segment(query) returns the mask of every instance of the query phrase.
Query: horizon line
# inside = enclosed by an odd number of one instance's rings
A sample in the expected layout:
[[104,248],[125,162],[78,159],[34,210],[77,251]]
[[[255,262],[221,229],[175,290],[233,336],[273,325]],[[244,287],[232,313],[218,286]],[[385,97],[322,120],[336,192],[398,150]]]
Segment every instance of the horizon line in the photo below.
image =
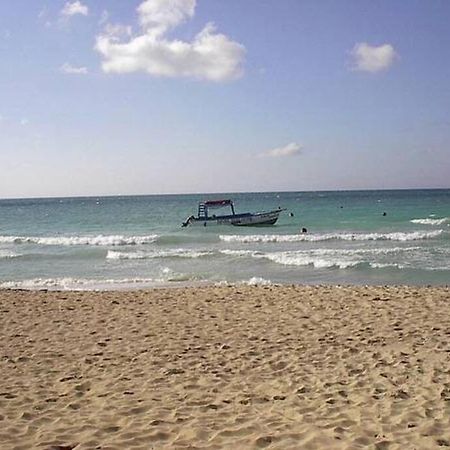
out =
[[385,191],[411,191],[434,190],[450,190],[450,187],[428,187],[424,188],[418,187],[413,188],[376,188],[354,189],[329,189],[307,190],[279,190],[257,191],[233,191],[199,192],[175,193],[157,193],[135,194],[121,194],[79,195],[53,196],[20,197],[0,197],[0,201],[9,200],[36,200],[55,199],[100,198],[127,197],[146,197],[155,196],[206,195],[235,194],[250,194],[287,193],[338,192],[362,192]]

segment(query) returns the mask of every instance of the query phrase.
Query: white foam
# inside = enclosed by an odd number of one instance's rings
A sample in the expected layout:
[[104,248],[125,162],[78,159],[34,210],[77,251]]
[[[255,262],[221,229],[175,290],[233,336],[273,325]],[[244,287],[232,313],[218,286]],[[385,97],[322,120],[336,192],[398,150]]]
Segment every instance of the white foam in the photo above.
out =
[[123,252],[119,251],[109,250],[106,257],[108,259],[116,260],[127,259],[142,259],[165,258],[175,257],[184,258],[198,258],[206,256],[212,255],[213,253],[209,251],[198,251],[180,248],[178,249],[162,250],[158,250],[146,252],[142,251],[132,252]]
[[246,281],[243,282],[243,283],[251,286],[262,285],[270,285],[273,283],[269,280],[265,279],[261,277],[257,277],[255,276]]
[[343,268],[353,267],[364,261],[357,257],[357,253],[351,250],[317,249],[312,250],[287,251],[281,252],[263,252],[240,250],[222,250],[221,252],[225,254],[243,257],[249,257],[263,259],[267,259],[278,264],[294,266],[312,266],[316,268],[330,268],[334,267]]
[[422,248],[418,246],[414,246],[412,247],[398,247],[376,248],[366,248],[344,249],[312,249],[308,251],[305,250],[304,252],[308,252],[317,255],[330,255],[334,256],[345,255],[378,255],[393,254],[409,252],[419,250]]
[[39,278],[17,281],[6,281],[0,283],[0,288],[6,288],[15,289],[19,288],[24,289],[56,288],[65,289],[89,289],[89,287],[93,289],[100,285],[126,284],[149,283],[156,281],[152,279],[138,278],[121,279],[117,280],[111,279],[100,280],[66,277],[64,278]]
[[226,286],[230,286],[234,285],[230,282],[226,280],[220,280],[222,281],[218,281],[214,283],[214,286],[221,287]]
[[371,263],[369,264],[371,268],[377,268],[381,269],[386,268],[396,268],[401,269],[405,268],[405,265],[403,265],[396,263]]
[[168,282],[177,281],[187,281],[191,280],[187,276],[179,274],[175,274],[169,277],[155,278],[135,278],[113,279],[90,279],[66,277],[60,278],[38,278],[16,281],[8,281],[0,282],[0,288],[5,289],[23,289],[34,290],[45,289],[76,290],[98,290],[120,288],[132,288],[163,285]]
[[[296,266],[312,266],[315,268],[339,268],[343,269],[357,266],[361,264],[366,264],[370,261],[366,259],[371,256],[396,254],[417,251],[422,247],[408,247],[375,248],[369,249],[316,249],[273,252],[264,252],[248,250],[232,250],[226,249],[219,251],[224,254],[240,257],[246,257],[262,259],[266,259],[281,265]],[[377,268],[376,263],[371,263],[375,269]]]
[[[332,255],[330,256],[351,255],[377,255],[392,254],[404,252],[409,252],[422,249],[420,248],[422,247],[415,246],[411,247],[401,247],[379,248],[369,248],[365,249],[361,248],[353,249],[321,249],[300,250],[296,253],[307,255],[324,256]],[[219,252],[226,255],[241,257],[247,257],[262,258],[266,256],[266,253],[252,250],[238,250],[224,249]]]
[[407,241],[430,239],[437,237],[442,234],[445,230],[436,230],[427,232],[423,231],[405,232],[379,233],[335,233],[313,234],[274,235],[220,235],[220,239],[225,242],[256,243],[272,243],[295,242],[300,242],[304,241],[311,242],[315,242],[333,240],[358,241],[376,241],[380,240]]
[[56,236],[44,237],[22,236],[0,236],[0,243],[19,244],[57,245],[64,246],[82,245],[103,246],[115,246],[132,245],[154,243],[157,239],[159,235],[135,236],[111,235],[100,235],[96,236]]
[[0,259],[9,259],[19,257],[23,255],[19,254],[18,254],[14,252],[6,250],[0,250]]
[[341,257],[324,257],[309,255],[302,252],[278,252],[274,253],[268,253],[263,256],[268,259],[279,264],[293,266],[312,266],[315,268],[331,268],[335,267],[343,269],[356,266],[364,261],[356,259]]
[[410,220],[410,222],[415,224],[430,225],[442,225],[446,223],[450,220],[450,218],[442,218],[438,219],[428,218],[420,218],[418,219],[414,219]]
[[306,236],[304,235],[220,235],[219,237],[221,241],[228,242],[253,243],[264,242],[262,243],[277,242],[289,242],[304,241]]
[[230,256],[244,257],[249,256],[254,257],[263,256],[265,255],[261,252],[249,250],[240,250],[222,249],[224,250],[220,250],[220,253]]

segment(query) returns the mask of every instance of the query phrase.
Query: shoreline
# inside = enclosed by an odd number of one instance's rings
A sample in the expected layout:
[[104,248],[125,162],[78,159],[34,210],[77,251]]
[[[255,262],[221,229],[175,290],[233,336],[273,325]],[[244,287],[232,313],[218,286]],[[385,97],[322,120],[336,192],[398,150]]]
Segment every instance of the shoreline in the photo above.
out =
[[371,448],[375,449],[434,448],[450,445],[450,291],[448,286],[375,286],[291,285],[255,286],[240,285],[167,288],[120,291],[58,291],[0,290],[0,373],[0,447],[17,450],[30,448],[115,449],[145,449],[220,448],[318,449]]
[[166,282],[159,285],[133,282],[113,285],[115,283],[99,283],[89,287],[74,288],[73,286],[66,288],[59,286],[50,286],[26,287],[22,286],[6,287],[0,286],[0,293],[5,292],[55,292],[68,293],[73,292],[96,293],[129,293],[142,291],[149,292],[156,290],[164,290],[216,288],[225,288],[256,287],[261,288],[268,287],[279,288],[302,287],[352,288],[415,288],[419,289],[436,288],[449,288],[450,284],[411,284],[401,283],[397,284],[343,283],[308,283],[304,282],[300,283],[276,283],[269,280],[264,280],[252,282],[248,281],[236,282],[228,282],[224,281],[218,282],[204,281]]

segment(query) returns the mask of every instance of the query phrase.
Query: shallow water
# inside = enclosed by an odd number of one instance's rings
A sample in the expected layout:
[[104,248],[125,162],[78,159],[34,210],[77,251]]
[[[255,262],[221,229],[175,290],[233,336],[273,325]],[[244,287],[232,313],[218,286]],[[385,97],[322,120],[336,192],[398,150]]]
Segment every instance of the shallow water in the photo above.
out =
[[[82,289],[156,286],[203,282],[375,284],[448,284],[450,279],[450,190],[403,190],[395,191],[309,192],[218,194],[0,200],[0,287],[35,288],[63,288]],[[225,226],[180,228],[185,217],[196,213],[198,200],[233,198],[237,212],[258,211],[281,207],[286,209],[275,226],[246,228]],[[300,233],[303,227],[307,228],[308,233]]]

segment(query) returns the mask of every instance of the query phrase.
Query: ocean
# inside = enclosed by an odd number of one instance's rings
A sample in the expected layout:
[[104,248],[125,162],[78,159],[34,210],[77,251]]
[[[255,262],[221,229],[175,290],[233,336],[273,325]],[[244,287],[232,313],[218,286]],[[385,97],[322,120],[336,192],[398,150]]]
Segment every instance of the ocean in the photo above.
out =
[[[450,284],[450,190],[373,190],[367,191],[254,193],[91,197],[0,200],[0,288],[49,289],[118,289],[224,283],[271,284],[320,284],[435,285]],[[247,227],[219,226],[182,228],[181,224],[191,214],[196,214],[199,200],[230,198],[234,200],[236,212],[253,212],[281,207],[286,208],[275,225],[266,227]]]

